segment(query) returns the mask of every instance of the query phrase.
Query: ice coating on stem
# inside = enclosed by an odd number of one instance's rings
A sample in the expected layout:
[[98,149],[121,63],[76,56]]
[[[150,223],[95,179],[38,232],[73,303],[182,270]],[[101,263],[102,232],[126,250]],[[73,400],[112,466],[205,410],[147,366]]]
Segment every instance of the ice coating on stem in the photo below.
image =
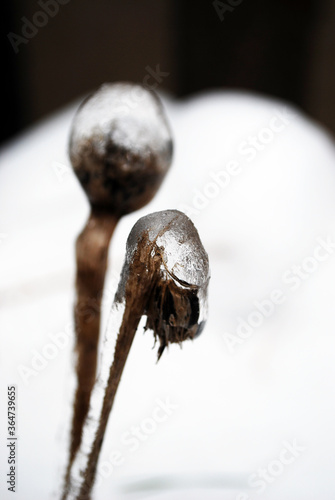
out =
[[83,482],[83,475],[87,468],[89,461],[91,452],[99,425],[109,378],[110,369],[113,363],[116,343],[125,308],[125,304],[114,303],[111,312],[108,323],[107,332],[103,344],[103,349],[101,357],[100,370],[91,394],[90,407],[83,430],[81,444],[71,468],[71,478],[66,492],[63,498],[67,500],[77,500],[81,497],[80,493]]
[[142,207],[151,200],[159,187],[170,165],[172,157],[172,138],[162,105],[156,94],[140,85],[128,83],[118,83],[103,85],[82,103],[75,116],[72,126],[69,150],[73,168],[88,196],[92,205],[112,209],[122,215]]

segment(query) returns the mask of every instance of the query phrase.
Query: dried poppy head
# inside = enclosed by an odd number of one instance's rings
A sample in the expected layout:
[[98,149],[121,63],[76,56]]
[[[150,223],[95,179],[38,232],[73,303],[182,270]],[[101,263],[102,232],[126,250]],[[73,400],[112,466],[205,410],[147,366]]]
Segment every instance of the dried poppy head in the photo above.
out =
[[201,333],[207,317],[207,291],[209,279],[209,266],[207,254],[203,247],[196,229],[190,219],[184,214],[175,209],[151,214],[140,219],[133,228],[128,238],[127,245],[127,254],[121,282],[116,296],[121,302],[122,296],[133,301],[135,291],[144,297],[144,313],[147,317],[146,329],[151,329],[160,343],[158,354],[159,359],[168,343],[179,343],[187,339],[193,339]]
[[69,153],[74,170],[93,207],[105,209],[119,216],[129,213],[142,207],[153,198],[170,166],[172,155],[172,138],[162,105],[156,94],[139,85],[128,83],[118,83],[114,84],[104,84],[81,104],[73,120],[70,138]]

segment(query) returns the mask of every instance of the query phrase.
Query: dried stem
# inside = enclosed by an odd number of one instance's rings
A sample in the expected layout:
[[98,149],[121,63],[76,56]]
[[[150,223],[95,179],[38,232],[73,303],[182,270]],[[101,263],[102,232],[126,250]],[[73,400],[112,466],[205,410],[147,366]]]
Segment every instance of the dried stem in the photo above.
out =
[[118,220],[115,216],[92,208],[87,224],[77,239],[76,246],[77,273],[76,280],[76,286],[77,294],[75,310],[76,351],[77,357],[76,373],[77,377],[77,387],[75,396],[71,435],[70,453],[66,477],[66,482],[68,482],[70,468],[80,444],[83,426],[89,407],[90,395],[96,377],[97,351],[99,338],[101,311],[101,303],[106,270],[109,244]]
[[[126,361],[141,317],[146,308],[146,304],[150,297],[149,288],[153,281],[154,271],[146,273],[143,271],[148,268],[147,262],[148,258],[147,249],[144,244],[139,253],[139,259],[135,259],[137,266],[130,274],[125,292],[124,312],[120,324],[119,315],[119,299],[115,298],[109,323],[110,326],[106,342],[112,342],[112,332],[118,332],[114,351],[104,346],[103,358],[101,363],[102,367],[110,366],[109,372],[101,371],[93,389],[92,398],[98,400],[97,408],[91,408],[83,432],[83,440],[74,463],[70,464],[63,500],[89,500],[95,477],[98,460],[108,420]],[[85,452],[89,440],[89,453]],[[159,259],[155,259],[152,264],[157,264]]]
[[141,315],[135,315],[132,307],[127,307],[127,313],[124,315],[123,320],[117,340],[114,356],[114,360],[110,369],[109,377],[98,427],[83,477],[83,481],[77,499],[80,500],[89,500],[94,482],[98,460],[108,420],[114,401],[124,367],[132,344]]

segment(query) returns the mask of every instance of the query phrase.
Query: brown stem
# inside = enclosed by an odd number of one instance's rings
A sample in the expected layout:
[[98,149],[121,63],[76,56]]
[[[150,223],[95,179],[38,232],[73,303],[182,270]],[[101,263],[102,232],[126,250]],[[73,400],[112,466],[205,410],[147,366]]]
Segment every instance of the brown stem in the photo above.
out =
[[[128,274],[124,298],[125,304],[121,324],[117,324],[113,315],[116,310],[119,299],[115,298],[112,310],[112,321],[111,328],[118,332],[112,361],[109,365],[110,369],[106,379],[100,375],[96,381],[96,386],[105,385],[105,393],[103,397],[102,405],[94,431],[94,436],[84,469],[79,472],[80,479],[77,485],[78,474],[71,478],[71,471],[64,491],[63,500],[73,499],[80,500],[89,500],[94,482],[98,460],[108,420],[126,361],[141,317],[144,312],[150,296],[150,285],[153,286],[155,274],[160,262],[155,258],[150,268],[148,264],[148,250],[146,245],[139,245],[138,258],[134,258],[132,269]],[[147,269],[147,274],[143,271]]]
[[93,445],[89,455],[86,469],[84,475],[84,479],[79,493],[78,500],[90,500],[91,496],[91,491],[94,483],[98,459],[109,417],[125,364],[132,344],[141,315],[134,315],[132,308],[127,308],[127,313],[124,315],[121,328],[117,340],[114,356],[114,361],[110,369],[109,377],[99,424]]
[[97,350],[99,338],[101,302],[106,270],[109,244],[118,220],[116,216],[92,208],[87,224],[77,239],[76,246],[76,258],[77,264],[76,287],[77,295],[74,313],[75,321],[77,366],[76,364],[77,384],[74,406],[71,435],[70,452],[65,482],[68,482],[70,468],[80,444],[83,426],[89,407],[90,395],[95,381],[97,360]]

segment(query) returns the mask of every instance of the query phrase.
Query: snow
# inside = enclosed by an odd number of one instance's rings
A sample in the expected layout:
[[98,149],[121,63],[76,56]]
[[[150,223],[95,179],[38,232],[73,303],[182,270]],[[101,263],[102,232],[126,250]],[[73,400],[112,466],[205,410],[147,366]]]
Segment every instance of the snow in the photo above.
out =
[[[199,338],[180,347],[172,345],[156,365],[156,350],[152,350],[152,336],[138,331],[124,373],[103,447],[94,498],[230,499],[259,498],[266,500],[333,500],[335,493],[335,442],[334,423],[335,273],[335,151],[333,139],[319,126],[288,104],[242,93],[216,92],[181,102],[165,99],[165,106],[175,140],[175,156],[171,170],[154,200],[141,210],[122,219],[113,238],[104,302],[103,321],[104,329],[124,258],[126,238],[140,216],[159,210],[174,209],[185,211],[194,222],[210,260],[209,315],[205,331]],[[74,382],[72,364],[73,331],[71,327],[74,292],[74,241],[87,218],[89,205],[69,166],[66,149],[71,122],[77,103],[34,128],[3,149],[0,162],[0,241],[1,302],[0,321],[3,341],[0,357],[3,402],[9,385],[17,384],[18,454],[17,500],[59,499],[61,479],[65,466]],[[8,470],[6,445],[6,411],[0,413],[1,444],[0,451],[0,497],[11,499],[4,478]],[[267,470],[267,479],[260,479],[261,467]],[[297,445],[296,456],[285,449]],[[23,376],[22,365],[32,371]]]

